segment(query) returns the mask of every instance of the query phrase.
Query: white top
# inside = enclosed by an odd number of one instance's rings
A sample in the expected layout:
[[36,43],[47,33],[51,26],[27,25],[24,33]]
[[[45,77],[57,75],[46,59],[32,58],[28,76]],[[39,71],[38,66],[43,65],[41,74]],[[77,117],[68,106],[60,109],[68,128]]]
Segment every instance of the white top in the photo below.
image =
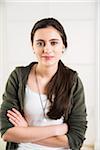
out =
[[[24,105],[24,109],[25,117],[30,127],[31,126],[35,126],[33,125],[42,126],[51,125],[62,124],[63,122],[63,117],[60,119],[54,120],[47,118],[45,119],[43,115],[43,111],[39,95],[38,93],[32,91],[28,86],[29,85],[26,85],[25,94]],[[40,145],[31,143],[20,143],[18,149],[16,150],[64,150],[64,148],[54,148]],[[47,100],[47,96],[45,94],[41,94],[41,97],[42,101],[44,107],[45,105]],[[45,112],[48,112],[48,108],[50,103],[49,102],[48,100],[46,107]]]

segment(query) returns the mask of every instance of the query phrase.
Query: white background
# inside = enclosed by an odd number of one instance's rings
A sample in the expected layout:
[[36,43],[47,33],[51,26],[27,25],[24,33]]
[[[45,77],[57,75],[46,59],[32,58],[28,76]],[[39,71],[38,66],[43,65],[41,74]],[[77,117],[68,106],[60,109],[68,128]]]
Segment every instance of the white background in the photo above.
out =
[[41,1],[37,0],[36,2],[33,0],[8,0],[0,2],[0,100],[2,94],[4,91],[5,84],[9,75],[13,69],[17,66],[24,65],[28,65],[30,62],[35,60],[31,45],[30,37],[30,33],[33,26],[36,21],[45,17],[53,17],[57,19],[61,22],[65,29],[68,39],[68,47],[62,59],[64,63],[70,67],[78,72],[84,86],[85,92],[86,101],[88,117],[88,128],[86,134],[86,140],[84,144],[90,146],[95,146],[95,150],[100,150],[99,143],[100,143],[98,135],[98,127],[99,127],[98,123],[100,123],[98,120],[98,114],[100,110],[98,108],[99,103],[98,100],[98,53],[99,55],[98,48],[98,30],[99,32],[98,23],[98,10],[100,3],[95,0],[84,1],[82,0],[72,0],[68,1],[68,0],[60,2],[60,0],[56,1]]

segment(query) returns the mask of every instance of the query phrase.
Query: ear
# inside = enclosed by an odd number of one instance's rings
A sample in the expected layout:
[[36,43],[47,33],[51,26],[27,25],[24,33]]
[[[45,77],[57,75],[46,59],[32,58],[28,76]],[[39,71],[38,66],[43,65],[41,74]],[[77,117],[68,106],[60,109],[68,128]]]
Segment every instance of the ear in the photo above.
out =
[[35,55],[35,50],[33,48],[33,52]]
[[63,48],[62,52],[63,54],[65,50]]
[[33,53],[35,54],[34,46],[32,44]]
[[62,48],[63,49],[65,49],[65,45],[63,43]]
[[62,48],[62,53],[64,53],[65,49],[65,45],[63,45]]

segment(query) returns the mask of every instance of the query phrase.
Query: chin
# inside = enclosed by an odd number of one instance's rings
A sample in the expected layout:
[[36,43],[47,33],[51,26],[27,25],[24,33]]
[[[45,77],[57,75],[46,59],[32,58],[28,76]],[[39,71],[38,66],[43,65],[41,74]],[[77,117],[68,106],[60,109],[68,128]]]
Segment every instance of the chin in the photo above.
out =
[[45,66],[49,67],[54,66],[58,63],[56,62],[43,62],[42,64]]

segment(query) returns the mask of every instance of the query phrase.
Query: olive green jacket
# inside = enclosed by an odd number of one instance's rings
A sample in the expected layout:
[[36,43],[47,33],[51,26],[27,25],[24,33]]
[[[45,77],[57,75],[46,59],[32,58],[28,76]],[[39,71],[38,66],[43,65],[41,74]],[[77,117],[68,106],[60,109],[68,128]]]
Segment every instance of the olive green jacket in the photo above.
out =
[[[70,112],[65,114],[64,122],[68,124],[68,128],[69,128],[68,132],[66,134],[68,138],[70,147],[73,150],[80,150],[81,147],[85,138],[85,134],[87,126],[86,115],[87,117],[86,110],[86,109],[84,97],[84,91],[82,83],[80,79],[77,74],[78,73],[74,73],[74,77],[73,84],[70,95],[70,99],[72,106]],[[16,67],[16,68],[11,74],[7,82],[4,94],[3,95],[3,102],[1,106],[0,112],[0,116],[1,128],[0,126],[1,136],[10,128],[14,126],[10,123],[6,114],[7,114],[7,110],[13,108],[13,107],[20,111],[23,116],[24,114],[24,102],[25,88],[27,81],[29,73],[32,67],[32,66],[36,63],[34,62],[29,65],[25,67]],[[7,150],[16,150],[18,146],[18,143],[11,142],[7,142],[6,149]],[[69,69],[67,69],[71,71],[73,70]]]

